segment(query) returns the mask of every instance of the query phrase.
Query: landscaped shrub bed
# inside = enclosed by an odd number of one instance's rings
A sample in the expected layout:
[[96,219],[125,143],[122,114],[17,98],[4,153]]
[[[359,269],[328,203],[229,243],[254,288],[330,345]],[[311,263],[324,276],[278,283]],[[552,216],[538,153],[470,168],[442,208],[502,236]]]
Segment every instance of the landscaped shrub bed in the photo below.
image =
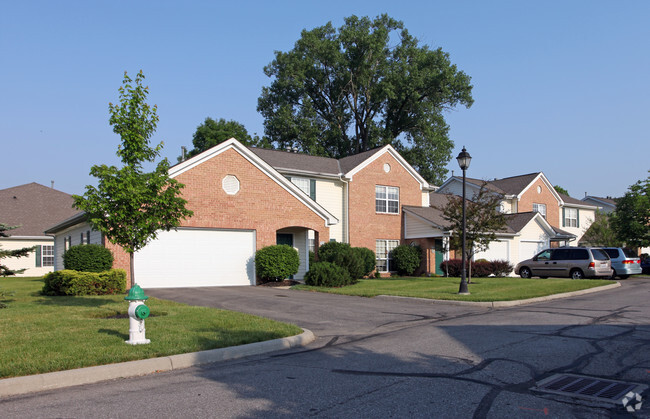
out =
[[113,269],[103,272],[86,272],[71,270],[64,270],[52,272],[44,276],[44,285],[42,291],[43,294],[53,296],[59,295],[64,296],[120,294],[126,292],[126,271],[119,269]]
[[[493,275],[497,277],[505,277],[513,270],[513,266],[509,262],[502,260],[489,261],[483,260],[472,261],[471,270],[472,277],[487,277]],[[451,277],[461,277],[462,259],[451,259],[447,261],[443,261],[440,265],[441,270],[447,275]],[[467,273],[469,276],[469,271]]]
[[[319,247],[318,252],[319,261],[332,263],[346,270],[353,281],[360,279],[369,274],[374,269],[375,261],[374,253],[370,249],[351,247],[348,243],[328,242]],[[372,263],[369,261],[372,257]]]
[[393,263],[399,275],[412,275],[420,266],[422,258],[422,251],[419,245],[411,246],[413,245],[398,245],[392,252]]
[[305,276],[305,283],[310,286],[333,287],[339,287],[352,284],[354,281],[346,269],[333,263],[327,262],[316,262],[310,269]]

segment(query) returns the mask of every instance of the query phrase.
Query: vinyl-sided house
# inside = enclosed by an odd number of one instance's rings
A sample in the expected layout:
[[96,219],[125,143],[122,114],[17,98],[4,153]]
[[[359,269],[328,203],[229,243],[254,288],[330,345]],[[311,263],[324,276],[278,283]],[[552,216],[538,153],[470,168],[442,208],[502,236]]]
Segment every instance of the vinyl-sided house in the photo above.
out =
[[45,234],[45,229],[62,220],[68,218],[77,212],[72,206],[73,200],[71,195],[36,183],[31,183],[0,190],[0,222],[12,226],[18,226],[18,228],[8,231],[9,237],[0,239],[0,246],[6,250],[34,247],[36,249],[26,257],[20,258],[9,258],[3,259],[2,263],[13,270],[26,269],[23,273],[16,276],[40,276],[52,271],[54,267],[54,241],[52,237]]
[[[164,232],[135,255],[135,273],[137,282],[143,287],[161,287],[255,285],[254,255],[256,250],[275,244],[290,244],[299,251],[300,267],[295,279],[301,279],[309,268],[308,250],[332,239],[377,251],[377,265],[380,272],[391,271],[390,251],[403,239],[402,206],[429,206],[429,194],[433,189],[390,145],[338,160],[286,151],[250,148],[244,146],[235,139],[231,139],[169,169],[170,176],[184,184],[183,195],[194,214],[175,231]],[[62,254],[69,246],[77,244],[75,238],[85,235],[90,243],[102,243],[113,251],[116,259],[114,266],[128,270],[128,255],[91,229],[82,212],[49,229],[47,233],[55,236],[55,269],[62,269]]]

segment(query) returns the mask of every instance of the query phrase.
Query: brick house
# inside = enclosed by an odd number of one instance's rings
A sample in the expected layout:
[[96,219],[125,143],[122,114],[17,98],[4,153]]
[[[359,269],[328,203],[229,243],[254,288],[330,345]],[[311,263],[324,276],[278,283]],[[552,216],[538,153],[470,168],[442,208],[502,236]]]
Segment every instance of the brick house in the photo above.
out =
[[[309,268],[309,250],[331,240],[369,248],[376,252],[378,271],[387,274],[391,269],[390,250],[403,241],[403,206],[429,207],[429,193],[434,190],[390,145],[338,160],[292,152],[245,147],[235,139],[230,139],[169,169],[170,176],[184,184],[183,195],[194,214],[175,231],[162,232],[157,239],[135,254],[136,281],[143,287],[159,287],[255,285],[254,255],[256,250],[278,243],[291,245],[299,251],[300,266],[295,279],[302,279]],[[114,266],[128,271],[128,255],[91,229],[82,212],[50,229],[46,232],[55,236],[55,269],[62,269],[62,254],[71,245],[76,244],[74,238],[85,231],[90,243],[100,243],[111,249],[115,256]]]

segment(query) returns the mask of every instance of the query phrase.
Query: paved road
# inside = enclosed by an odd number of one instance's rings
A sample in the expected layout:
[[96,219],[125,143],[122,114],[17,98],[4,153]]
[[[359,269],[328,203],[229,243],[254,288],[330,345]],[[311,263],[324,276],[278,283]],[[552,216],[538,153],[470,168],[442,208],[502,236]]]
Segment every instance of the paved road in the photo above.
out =
[[[625,280],[620,288],[577,297],[505,309],[490,309],[387,298],[370,299],[264,288],[225,288],[166,290],[147,290],[148,295],[201,305],[237,310],[295,323],[313,331],[319,338],[305,348],[173,372],[9,398],[0,399],[0,417],[352,417],[491,417],[608,417],[629,415],[620,403],[608,403],[532,391],[535,384],[556,373],[572,373],[644,384],[650,384],[650,278]],[[634,417],[650,417],[650,392],[646,388],[640,396],[648,399]]]

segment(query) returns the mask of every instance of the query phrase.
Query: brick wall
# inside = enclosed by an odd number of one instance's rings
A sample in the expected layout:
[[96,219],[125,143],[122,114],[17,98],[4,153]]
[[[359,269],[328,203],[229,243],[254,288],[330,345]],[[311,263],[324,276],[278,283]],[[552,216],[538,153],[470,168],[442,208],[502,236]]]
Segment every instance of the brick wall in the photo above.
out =
[[[419,182],[415,179],[388,153],[384,154],[354,175],[349,187],[349,208],[350,244],[355,247],[367,247],[375,252],[377,239],[399,240],[403,238],[401,205],[409,205],[422,206],[422,196]],[[400,208],[398,214],[380,214],[375,211],[375,185],[399,187],[399,202]],[[391,170],[387,174],[384,170],[384,163],[389,163]]]
[[[237,152],[231,148],[174,178],[184,184],[183,196],[189,203],[185,206],[194,212],[193,216],[182,223],[182,227],[196,227],[234,229],[251,229],[256,231],[257,249],[276,244],[276,230],[288,227],[302,227],[315,230],[319,241],[329,242],[329,228],[325,226],[325,221]],[[129,272],[129,255],[107,242],[115,256],[114,267],[124,269]],[[229,195],[222,189],[222,179],[228,175],[234,175],[239,181],[239,192],[234,195]]]
[[[546,219],[549,224],[560,229],[560,224],[559,203],[547,186],[540,178],[527,189],[521,197],[518,203],[518,213],[533,211],[533,203],[542,204],[546,204]],[[538,193],[538,186],[542,190]]]

